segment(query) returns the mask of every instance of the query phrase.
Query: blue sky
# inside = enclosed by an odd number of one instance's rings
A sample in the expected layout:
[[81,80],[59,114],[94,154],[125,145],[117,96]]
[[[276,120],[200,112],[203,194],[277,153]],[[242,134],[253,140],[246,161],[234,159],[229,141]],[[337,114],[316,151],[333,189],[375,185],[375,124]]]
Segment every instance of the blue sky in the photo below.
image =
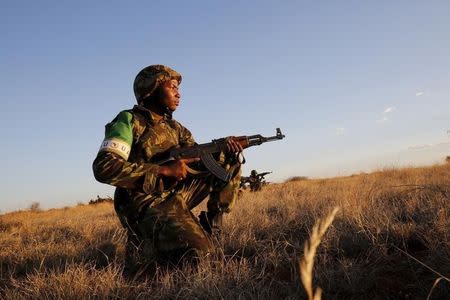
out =
[[113,188],[96,182],[90,168],[103,137],[104,126],[121,110],[129,108],[134,104],[132,82],[139,69],[151,64],[166,64],[183,74],[181,106],[174,116],[192,131],[198,142],[207,142],[214,138],[231,135],[274,134],[277,126],[286,134],[286,140],[247,149],[244,174],[253,169],[274,172],[266,178],[270,181],[281,181],[293,176],[328,177],[392,166],[433,164],[450,154],[450,138],[446,131],[450,128],[450,26],[449,1],[374,1],[367,3],[356,1],[240,1],[3,1],[0,5],[0,32],[2,41],[0,49],[0,93],[3,109],[0,125],[3,131],[2,148],[1,212],[27,208],[33,201],[45,208],[68,206],[94,198],[113,194]]

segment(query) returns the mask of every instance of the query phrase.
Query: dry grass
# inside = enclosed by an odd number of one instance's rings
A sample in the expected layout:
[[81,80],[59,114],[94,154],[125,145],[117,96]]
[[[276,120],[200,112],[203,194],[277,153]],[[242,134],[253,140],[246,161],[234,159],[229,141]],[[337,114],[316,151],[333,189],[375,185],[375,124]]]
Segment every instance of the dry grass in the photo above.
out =
[[312,179],[269,185],[257,193],[244,192],[231,214],[226,216],[222,253],[204,261],[196,268],[187,266],[174,271],[160,270],[153,278],[140,281],[128,281],[121,276],[125,234],[115,215],[111,204],[84,205],[60,210],[16,212],[0,216],[0,299],[53,298],[76,299],[92,298],[159,299],[306,299],[307,295],[300,282],[298,260],[304,256],[304,246],[316,221],[337,206],[342,209],[322,239],[314,255],[315,265],[310,278],[315,278],[315,284],[323,289],[323,299],[427,299],[444,299],[450,292],[449,282],[438,278],[450,278],[450,240],[449,236],[450,212],[450,164],[425,168],[389,169],[370,174],[319,180]]

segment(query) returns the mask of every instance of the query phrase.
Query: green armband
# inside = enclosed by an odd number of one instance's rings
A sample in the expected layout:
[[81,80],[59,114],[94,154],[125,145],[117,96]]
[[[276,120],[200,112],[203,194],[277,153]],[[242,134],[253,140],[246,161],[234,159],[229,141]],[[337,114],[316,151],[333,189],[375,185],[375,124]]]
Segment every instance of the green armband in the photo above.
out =
[[101,145],[99,152],[102,151],[112,152],[117,154],[127,160],[130,154],[131,147],[133,139],[133,128],[132,121],[133,117],[131,113],[127,111],[122,111],[114,120],[105,126],[105,137]]

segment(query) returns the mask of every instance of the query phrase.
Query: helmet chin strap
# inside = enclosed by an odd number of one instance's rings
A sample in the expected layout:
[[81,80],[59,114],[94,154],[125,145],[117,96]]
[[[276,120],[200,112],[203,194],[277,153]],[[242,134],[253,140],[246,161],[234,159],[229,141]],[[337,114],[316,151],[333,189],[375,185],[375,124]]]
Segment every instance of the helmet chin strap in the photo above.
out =
[[168,119],[172,119],[172,115],[173,113],[169,108],[168,106],[164,106],[164,113],[170,118]]

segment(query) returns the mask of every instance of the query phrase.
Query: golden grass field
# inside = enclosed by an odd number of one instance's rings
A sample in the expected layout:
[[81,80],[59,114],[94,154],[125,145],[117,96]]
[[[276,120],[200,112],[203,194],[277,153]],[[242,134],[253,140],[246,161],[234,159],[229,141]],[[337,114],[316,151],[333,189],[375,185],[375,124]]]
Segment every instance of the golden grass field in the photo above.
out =
[[314,256],[312,286],[322,288],[322,299],[428,299],[450,299],[450,164],[420,168],[388,169],[372,173],[327,179],[297,180],[265,186],[262,191],[254,193],[245,191],[230,214],[226,216],[222,251],[217,255],[207,258],[196,267],[185,266],[177,270],[160,270],[153,278],[131,281],[122,277],[125,235],[110,203],[105,203],[44,211],[29,210],[0,215],[0,299],[45,299],[49,298],[72,299],[101,298],[136,299],[306,299],[307,295],[300,278],[299,263],[304,254],[304,244],[308,240],[316,220],[327,216],[337,205],[340,209],[329,228],[325,231]]

